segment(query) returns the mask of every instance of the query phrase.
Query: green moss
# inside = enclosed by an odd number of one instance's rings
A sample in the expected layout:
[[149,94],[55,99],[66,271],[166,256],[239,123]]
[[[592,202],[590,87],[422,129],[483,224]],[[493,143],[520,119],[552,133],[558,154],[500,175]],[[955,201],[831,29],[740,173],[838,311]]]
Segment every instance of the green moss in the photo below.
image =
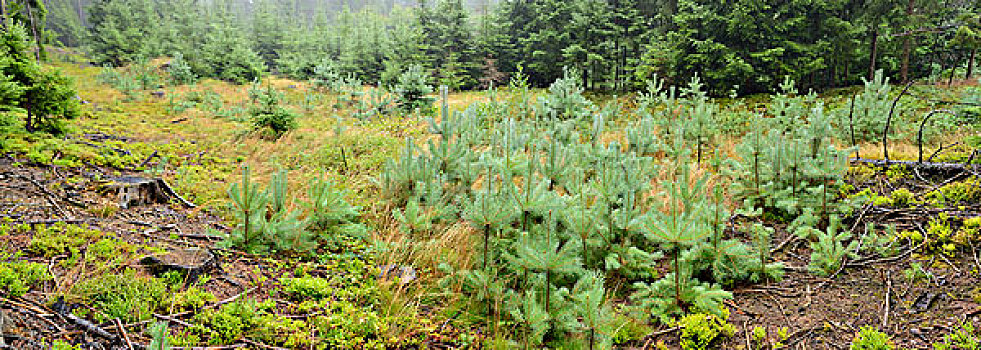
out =
[[61,340],[54,340],[51,349],[54,350],[81,350],[82,348],[74,346],[68,343]]
[[38,226],[38,229],[32,238],[27,249],[30,253],[46,257],[50,257],[67,254],[73,256],[78,254],[81,247],[100,238],[104,235],[102,232],[91,230],[74,225],[69,225],[62,223],[58,223],[54,225],[44,226]]
[[294,300],[302,301],[311,299],[318,300],[329,297],[336,292],[331,286],[328,279],[312,277],[303,277],[299,278],[284,278],[280,280],[282,287],[282,292]]
[[977,180],[967,180],[969,181],[954,182],[941,187],[924,195],[925,202],[934,206],[944,206],[957,205],[963,203],[971,203],[981,201],[981,192],[980,185]]
[[373,310],[342,301],[331,304],[327,315],[314,318],[311,322],[319,329],[324,331],[324,341],[332,348],[347,348],[358,347],[366,349],[383,348],[385,343],[383,335],[387,333],[389,326],[388,321],[380,316]]
[[6,291],[9,296],[16,297],[22,296],[29,291],[30,287],[40,282],[49,280],[52,278],[45,265],[39,263],[23,262],[2,262],[0,265],[0,290]]
[[915,203],[914,195],[909,189],[905,188],[901,188],[892,192],[890,196],[892,201],[893,205],[898,206],[907,206]]
[[99,322],[117,318],[127,322],[132,322],[150,319],[153,313],[160,310],[167,294],[167,287],[163,281],[155,278],[137,276],[134,270],[129,269],[118,275],[105,275],[81,282],[73,287],[73,295],[94,306],[102,313],[94,315]]
[[728,311],[723,311],[723,317],[714,316],[716,315],[698,313],[686,315],[677,321],[677,326],[681,328],[680,343],[682,349],[696,349],[700,350],[717,348],[720,342],[731,336],[735,333],[735,327],[727,322],[728,315]]
[[304,347],[318,343],[313,340],[306,322],[273,315],[269,312],[275,305],[274,301],[256,302],[247,300],[239,302],[234,302],[224,305],[218,310],[207,310],[197,315],[194,319],[200,326],[192,331],[204,335],[210,345],[224,345],[231,344],[244,337],[252,339],[270,345],[285,346],[293,348]]
[[203,290],[197,287],[189,287],[188,289],[179,293],[173,295],[169,302],[172,312],[177,312],[198,310],[211,302],[216,302],[217,300],[214,294]]

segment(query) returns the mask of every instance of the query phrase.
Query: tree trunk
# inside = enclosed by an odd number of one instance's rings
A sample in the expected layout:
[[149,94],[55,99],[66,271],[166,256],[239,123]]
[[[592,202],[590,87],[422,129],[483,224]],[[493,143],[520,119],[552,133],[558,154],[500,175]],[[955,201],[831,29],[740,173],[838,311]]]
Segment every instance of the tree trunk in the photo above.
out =
[[869,71],[868,78],[870,81],[874,79],[875,74],[878,38],[878,33],[877,28],[872,31],[871,46],[869,61]]
[[30,22],[32,32],[37,48],[35,52],[36,59],[40,62],[41,58],[41,53],[43,49],[41,39],[38,34],[37,29],[36,22],[33,15],[33,11],[30,4],[30,1],[24,1],[28,14]]
[[965,80],[970,80],[973,75],[973,71],[975,59],[977,51],[977,49],[972,49],[968,63],[966,75],[965,73]]
[[25,127],[27,132],[31,133],[35,131],[34,127],[33,118],[32,107],[30,102],[28,100],[28,102],[25,109],[26,109],[27,118]]
[[952,61],[951,68],[951,72],[949,75],[948,82],[948,86],[952,86],[952,85],[956,71],[957,65],[957,58],[955,57],[950,61]]
[[[903,83],[908,82],[909,78],[909,62],[911,53],[912,41],[912,35],[907,35],[904,39],[903,48],[903,52],[901,72],[901,78]],[[907,18],[911,18],[914,11],[915,0],[909,0],[908,5],[906,10],[906,14]]]

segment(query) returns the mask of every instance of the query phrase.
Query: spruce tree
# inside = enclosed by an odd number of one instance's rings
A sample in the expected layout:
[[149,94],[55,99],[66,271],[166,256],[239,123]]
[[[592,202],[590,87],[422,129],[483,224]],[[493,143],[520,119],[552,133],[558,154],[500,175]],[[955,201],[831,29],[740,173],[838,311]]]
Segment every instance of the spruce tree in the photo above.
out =
[[25,28],[19,24],[8,19],[0,32],[0,86],[4,86],[4,91],[0,93],[0,110],[20,109],[26,112],[25,127],[28,132],[39,130],[60,133],[64,131],[59,119],[70,119],[79,115],[79,108],[72,82],[58,71],[42,67],[29,52],[30,46]]

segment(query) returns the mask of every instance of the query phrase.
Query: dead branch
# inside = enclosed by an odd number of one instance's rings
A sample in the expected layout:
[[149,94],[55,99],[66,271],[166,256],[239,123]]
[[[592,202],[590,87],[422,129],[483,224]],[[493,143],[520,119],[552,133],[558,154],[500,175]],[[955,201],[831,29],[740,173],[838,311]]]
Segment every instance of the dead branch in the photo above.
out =
[[888,138],[889,130],[892,118],[894,114],[895,109],[898,103],[902,96],[908,92],[910,88],[914,83],[914,81],[910,81],[893,101],[883,130],[882,140],[883,144],[883,158],[887,161],[889,160],[888,151]]
[[960,163],[930,162],[905,161],[899,160],[866,159],[864,158],[852,158],[849,162],[856,163],[866,164],[874,166],[887,167],[893,165],[903,165],[911,168],[934,173],[942,173],[966,171],[972,167]]

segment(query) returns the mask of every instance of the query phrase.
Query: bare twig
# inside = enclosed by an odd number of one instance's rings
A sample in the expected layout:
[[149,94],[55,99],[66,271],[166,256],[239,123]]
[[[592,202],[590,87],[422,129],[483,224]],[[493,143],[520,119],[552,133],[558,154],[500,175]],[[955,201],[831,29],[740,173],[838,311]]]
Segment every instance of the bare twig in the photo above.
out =
[[770,250],[769,255],[773,255],[774,253],[778,252],[784,248],[784,247],[790,243],[799,239],[798,235],[792,234],[789,237],[780,243],[774,248]]
[[119,318],[118,317],[114,320],[122,336],[126,343],[129,350],[134,350],[133,344],[130,340],[125,328]]
[[962,273],[962,271],[948,259],[941,254],[937,254],[938,258],[939,257],[958,273]]
[[889,322],[891,304],[892,282],[891,275],[891,271],[887,270],[886,275],[886,292],[884,302],[884,313],[880,329],[886,330]]
[[204,307],[205,309],[218,307],[219,306],[232,302],[241,297],[248,294],[257,289],[257,287],[252,288],[235,295],[231,297],[218,302],[214,304],[210,305]]
[[748,323],[749,319],[745,319],[744,322],[743,326],[746,344],[747,350],[751,350],[753,349],[750,337],[750,332],[748,328]]
[[176,323],[182,326],[190,328],[195,326],[194,325],[178,319],[176,317],[165,315],[153,314],[154,317],[162,320],[169,321]]

